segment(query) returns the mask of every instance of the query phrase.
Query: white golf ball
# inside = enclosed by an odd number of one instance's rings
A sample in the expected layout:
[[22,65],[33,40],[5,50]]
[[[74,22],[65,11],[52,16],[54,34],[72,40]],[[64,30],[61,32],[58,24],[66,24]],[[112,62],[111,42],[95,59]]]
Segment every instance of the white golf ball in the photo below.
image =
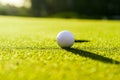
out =
[[64,48],[68,48],[72,46],[74,42],[74,38],[73,34],[69,31],[65,30],[66,31],[62,31],[58,33],[57,38],[57,42],[60,47]]

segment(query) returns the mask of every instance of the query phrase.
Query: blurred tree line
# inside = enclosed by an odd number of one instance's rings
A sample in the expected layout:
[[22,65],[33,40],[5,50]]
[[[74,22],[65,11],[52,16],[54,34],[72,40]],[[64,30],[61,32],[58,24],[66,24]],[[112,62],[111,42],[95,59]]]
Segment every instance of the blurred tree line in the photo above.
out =
[[56,14],[58,14],[58,16],[61,15],[65,17],[72,17],[70,16],[79,17],[97,17],[97,18],[105,16],[107,17],[112,16],[116,16],[120,15],[120,0],[31,0],[31,5],[32,3],[31,9],[33,16],[46,16]]
[[29,1],[31,3],[31,7],[29,9],[27,8],[20,8],[17,10],[13,8],[15,8],[16,7],[11,7],[11,9],[9,9],[10,7],[7,8],[3,7],[2,6],[2,10],[0,5],[0,14],[5,14],[4,10],[8,9],[9,10],[7,11],[12,10],[12,12],[10,12],[10,14],[14,13],[14,10],[16,10],[17,13],[21,13],[20,15],[32,16],[39,17],[47,17],[45,16],[50,17],[48,16],[53,17],[57,17],[72,18],[72,17],[75,18],[98,18],[107,17],[116,16],[120,16],[120,0],[26,0],[24,1]]
[[4,5],[0,4],[0,15],[7,15],[20,16],[28,16],[31,15],[27,12],[30,10],[24,7],[20,7],[20,8],[10,5]]

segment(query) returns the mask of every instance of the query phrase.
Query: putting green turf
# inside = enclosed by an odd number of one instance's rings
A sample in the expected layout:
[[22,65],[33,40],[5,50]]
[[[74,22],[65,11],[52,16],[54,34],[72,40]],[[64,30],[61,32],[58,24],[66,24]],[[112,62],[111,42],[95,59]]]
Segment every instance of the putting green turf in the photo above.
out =
[[[119,80],[120,78],[120,21],[116,21],[96,20],[86,20],[70,19],[66,19],[44,18],[32,18],[12,17],[8,17],[0,16],[0,80]],[[74,44],[71,49],[62,49],[57,45],[56,40],[56,36],[58,32],[62,31],[63,30],[67,30],[71,31],[74,35],[76,40],[77,40]]]

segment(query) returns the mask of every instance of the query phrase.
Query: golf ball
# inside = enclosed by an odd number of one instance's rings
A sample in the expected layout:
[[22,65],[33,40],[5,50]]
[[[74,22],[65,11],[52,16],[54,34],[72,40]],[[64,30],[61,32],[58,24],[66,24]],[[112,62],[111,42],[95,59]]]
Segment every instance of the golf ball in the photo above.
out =
[[60,47],[64,48],[68,48],[72,46],[74,42],[74,38],[73,34],[69,31],[65,30],[66,31],[62,31],[58,33],[57,38],[57,42]]

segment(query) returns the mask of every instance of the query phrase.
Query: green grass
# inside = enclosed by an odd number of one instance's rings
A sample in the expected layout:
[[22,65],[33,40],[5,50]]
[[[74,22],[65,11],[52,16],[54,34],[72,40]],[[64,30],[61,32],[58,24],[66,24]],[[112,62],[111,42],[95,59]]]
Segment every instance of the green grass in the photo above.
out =
[[[0,80],[119,80],[120,78],[120,25],[120,21],[115,21],[97,20],[85,20],[73,19],[41,18],[35,18],[13,17],[8,17],[0,16]],[[77,42],[75,42],[71,49],[62,49],[57,45],[56,40],[56,36],[58,32],[62,31],[63,30],[67,30],[71,31],[74,35]]]

